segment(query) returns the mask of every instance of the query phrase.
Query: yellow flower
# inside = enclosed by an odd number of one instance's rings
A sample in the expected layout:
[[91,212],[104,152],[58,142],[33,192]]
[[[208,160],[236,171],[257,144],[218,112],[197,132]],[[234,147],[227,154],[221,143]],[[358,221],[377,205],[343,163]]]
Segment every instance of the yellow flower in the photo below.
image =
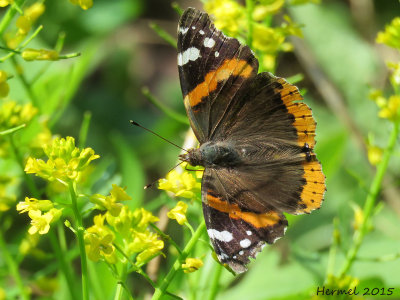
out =
[[285,2],[284,0],[273,0],[269,1],[263,1],[260,5],[256,5],[253,12],[253,19],[256,21],[264,21],[267,16],[273,14],[275,14],[280,11],[280,10],[283,6]]
[[[15,1],[11,0],[0,0],[0,7],[5,7],[13,3]],[[1,296],[0,298],[1,300]]]
[[51,223],[57,221],[61,215],[63,211],[53,208],[51,210],[46,213],[42,215],[42,212],[39,210],[30,210],[28,214],[31,219],[31,226],[28,231],[30,235],[37,233],[41,234],[45,234],[49,231]]
[[[181,197],[191,199],[195,198],[197,194],[199,194],[201,190],[201,182],[197,181],[195,176],[190,173],[186,171],[180,174],[177,170],[173,170],[168,173],[166,179],[160,179],[158,183],[159,183],[158,188],[174,193],[176,197]],[[196,171],[196,173],[201,173],[200,171]]]
[[265,53],[274,53],[278,52],[278,51],[285,40],[285,35],[280,31],[276,29],[268,27],[262,24],[255,24],[253,31],[253,43],[252,45],[255,49]]
[[63,182],[79,181],[82,173],[92,160],[99,158],[99,156],[94,153],[93,149],[87,148],[81,150],[75,147],[75,141],[73,137],[68,137],[65,139],[56,137],[50,145],[45,145],[43,149],[49,159],[46,162],[40,159],[36,159],[29,157],[25,167],[25,172],[29,174],[34,174],[49,181],[59,180]]
[[368,159],[371,165],[375,165],[379,164],[382,158],[383,153],[383,149],[377,146],[374,146],[368,145]]
[[25,36],[27,32],[29,32],[32,26],[37,19],[43,14],[45,10],[45,5],[41,2],[37,2],[35,3],[24,10],[24,15],[21,16],[17,18],[16,25],[19,29],[19,33]]
[[132,218],[133,216],[133,221],[132,225],[136,230],[143,231],[148,227],[149,223],[151,223],[159,221],[159,218],[155,216],[150,212],[146,210],[143,208],[137,208],[133,213]]
[[59,54],[57,51],[53,50],[39,49],[39,50],[28,48],[24,50],[23,50],[21,55],[24,60],[27,61],[42,60],[46,60],[55,61],[59,59]]
[[232,36],[237,37],[239,33],[243,31],[247,24],[246,16],[246,12],[245,8],[236,2],[231,0],[210,0],[204,3],[204,9],[210,14],[214,15],[215,19],[214,22],[216,27]]
[[378,33],[376,40],[377,43],[381,43],[386,44],[386,45],[400,50],[400,17],[395,17],[389,25],[386,25],[385,30]]
[[400,112],[399,110],[400,108],[400,96],[398,95],[393,95],[391,96],[390,96],[387,102],[387,105],[383,107],[382,108],[379,112],[379,117],[388,119],[392,121],[398,120]]
[[94,261],[98,261],[100,258],[104,258],[108,262],[113,264],[117,262],[117,258],[113,244],[115,237],[114,233],[104,224],[105,218],[107,216],[99,214],[94,217],[94,225],[87,229],[84,237],[86,250],[89,258]]
[[139,253],[136,258],[137,263],[140,265],[146,264],[148,260],[159,253],[164,247],[164,241],[160,240],[158,235],[147,230],[143,232],[132,231],[132,235],[133,239],[128,245],[128,252],[130,256],[134,253]]
[[71,0],[69,1],[73,4],[78,5],[83,9],[86,10],[92,7],[93,5],[93,0]]
[[115,248],[112,243],[115,237],[110,233],[103,235],[99,235],[95,233],[85,233],[85,245],[86,251],[88,258],[95,262],[97,262],[100,258],[104,258],[108,263],[115,264],[117,261],[117,256],[116,258]]
[[187,204],[181,201],[179,201],[175,207],[167,213],[167,216],[171,219],[176,219],[177,222],[181,225],[183,225],[186,221],[187,223],[186,212],[188,207]]
[[186,263],[182,264],[182,269],[183,269],[185,273],[191,273],[196,271],[203,266],[203,264],[202,260],[195,258],[186,258],[185,262]]
[[25,201],[23,202],[19,202],[17,205],[16,209],[21,213],[28,212],[31,210],[47,211],[53,208],[54,207],[53,203],[49,200],[37,200],[39,199],[25,197]]
[[112,188],[112,189],[110,193],[110,196],[104,196],[100,194],[96,194],[90,197],[91,202],[96,204],[96,208],[102,210],[106,210],[113,216],[118,216],[120,213],[123,206],[121,203],[117,203],[120,201],[130,200],[132,198],[124,191],[126,190],[122,188],[114,184],[113,183]]

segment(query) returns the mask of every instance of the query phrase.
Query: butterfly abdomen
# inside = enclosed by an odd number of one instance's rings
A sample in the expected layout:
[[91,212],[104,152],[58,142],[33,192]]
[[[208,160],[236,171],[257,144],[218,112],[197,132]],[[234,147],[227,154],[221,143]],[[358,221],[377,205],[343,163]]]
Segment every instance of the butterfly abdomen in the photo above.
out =
[[192,165],[198,165],[206,167],[211,167],[215,168],[222,167],[233,167],[238,165],[241,161],[239,154],[234,148],[233,146],[226,142],[206,142],[200,146],[200,148],[189,151],[188,156],[189,163]]

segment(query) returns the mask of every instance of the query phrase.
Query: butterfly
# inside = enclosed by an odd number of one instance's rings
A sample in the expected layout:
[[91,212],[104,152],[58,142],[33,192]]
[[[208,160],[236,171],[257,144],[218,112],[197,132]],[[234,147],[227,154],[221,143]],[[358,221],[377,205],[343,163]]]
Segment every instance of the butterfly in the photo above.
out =
[[304,214],[320,208],[326,188],[324,174],[314,152],[316,123],[308,106],[303,103],[298,88],[285,80],[266,72],[258,74],[258,61],[249,47],[240,43],[237,39],[228,37],[215,27],[207,14],[193,8],[187,8],[181,17],[178,28],[178,69],[184,104],[191,127],[201,146],[180,155],[180,159],[193,165],[205,167],[201,191],[203,212],[209,237],[219,260],[237,274],[247,271],[247,265],[266,244],[272,244],[285,234],[288,223],[283,213]]

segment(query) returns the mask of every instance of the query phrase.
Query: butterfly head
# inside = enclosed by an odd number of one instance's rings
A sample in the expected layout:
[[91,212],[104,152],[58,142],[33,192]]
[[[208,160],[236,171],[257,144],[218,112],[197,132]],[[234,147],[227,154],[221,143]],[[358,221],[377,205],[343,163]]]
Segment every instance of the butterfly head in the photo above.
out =
[[182,161],[188,162],[189,164],[193,166],[197,166],[202,165],[201,152],[200,153],[199,149],[193,148],[191,149],[189,149],[187,153],[181,154],[179,155],[179,159]]

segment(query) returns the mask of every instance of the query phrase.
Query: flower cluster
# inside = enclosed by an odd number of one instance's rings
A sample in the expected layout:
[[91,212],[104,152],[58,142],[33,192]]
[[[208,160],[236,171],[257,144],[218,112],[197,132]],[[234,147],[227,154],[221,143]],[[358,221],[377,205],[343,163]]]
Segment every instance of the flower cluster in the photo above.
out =
[[391,24],[390,24],[385,27],[385,31],[381,32],[379,32],[376,41],[379,43],[387,44],[386,45],[397,49],[400,50],[400,17],[397,17],[392,20]]
[[37,114],[38,110],[30,103],[21,105],[14,101],[6,101],[1,105],[0,112],[0,132],[29,122],[31,121],[33,117]]
[[77,5],[79,5],[82,9],[86,10],[92,7],[93,5],[93,0],[69,0],[72,4]]
[[158,235],[148,229],[150,223],[158,221],[158,218],[154,216],[142,207],[133,211],[126,205],[117,205],[116,201],[129,200],[130,198],[123,189],[113,184],[113,188],[109,196],[96,195],[95,206],[108,211],[104,214],[99,214],[94,217],[94,225],[86,230],[85,237],[86,250],[90,259],[96,261],[103,259],[109,263],[113,264],[118,261],[115,245],[119,244],[123,245],[117,249],[122,252],[125,257],[130,257],[136,254],[136,265],[140,266],[146,263],[155,256],[159,255],[164,246],[164,242],[160,240]]
[[9,154],[9,143],[6,143],[6,139],[2,135],[1,133],[13,128],[20,126],[20,125],[29,123],[34,117],[38,111],[31,103],[21,105],[14,101],[4,101],[0,106],[0,157],[7,157]]
[[55,138],[52,143],[43,147],[43,149],[49,160],[46,161],[29,157],[25,167],[25,172],[29,174],[34,174],[49,181],[57,180],[62,183],[66,184],[69,182],[78,182],[82,179],[81,176],[84,170],[89,166],[90,162],[100,157],[95,154],[93,149],[87,148],[81,150],[75,146],[75,140],[71,137],[67,137],[66,139],[62,138]]
[[[194,174],[185,170],[181,172],[179,172],[175,169],[168,173],[166,177],[159,180],[158,184],[158,188],[166,191],[171,192],[177,197],[181,197],[189,199],[195,199],[199,195],[201,190],[201,186],[202,170],[198,168],[194,168],[195,171]],[[187,164],[183,164],[182,168],[186,168]]]
[[[387,97],[384,96],[382,90],[373,90],[370,94],[370,98],[376,103],[380,110],[379,113],[379,117],[387,119],[393,122],[398,122],[400,119],[400,93],[399,95],[400,87],[400,62],[388,62],[387,64],[389,68],[392,72],[390,76],[390,81],[395,93]],[[398,17],[393,19],[391,23],[385,27],[385,31],[379,32],[376,41],[379,43],[383,43],[400,51],[400,18]]]
[[373,90],[370,94],[370,98],[374,101],[380,110],[378,114],[380,116],[379,117],[387,119],[392,121],[396,121],[399,117],[400,111],[400,96],[398,95],[392,95],[388,98],[383,97],[383,92],[380,90]]
[[[299,25],[295,24],[288,16],[284,17],[285,21],[280,26],[274,27],[270,26],[271,21],[271,17],[281,11],[285,1],[283,0],[263,0],[256,3],[252,12],[249,20],[247,8],[233,0],[207,0],[204,5],[205,10],[215,17],[215,26],[229,35],[240,39],[250,34],[252,36],[246,40],[252,44],[248,45],[254,50],[259,57],[260,66],[263,70],[274,71],[276,58],[280,51],[292,51],[292,45],[286,40],[289,35],[301,36],[302,34]],[[252,32],[249,28],[251,23]]]

